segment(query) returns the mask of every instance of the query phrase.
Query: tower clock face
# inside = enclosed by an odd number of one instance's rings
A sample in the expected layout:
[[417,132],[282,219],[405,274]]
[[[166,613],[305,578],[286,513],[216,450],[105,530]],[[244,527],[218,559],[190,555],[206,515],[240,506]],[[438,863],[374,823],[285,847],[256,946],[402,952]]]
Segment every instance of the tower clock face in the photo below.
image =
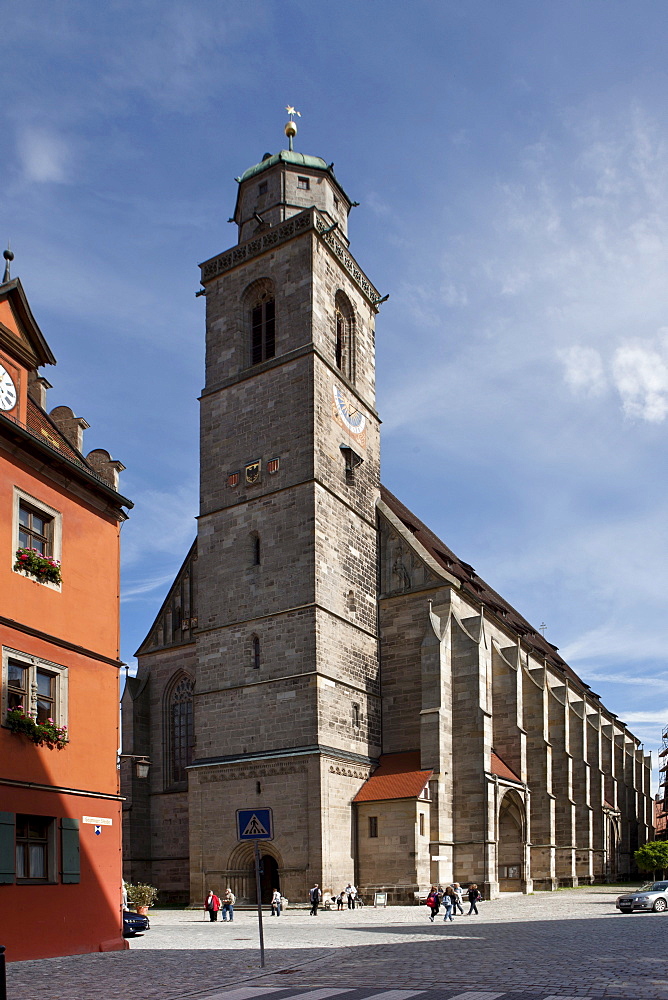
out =
[[366,416],[360,412],[351,401],[347,400],[343,393],[337,385],[333,385],[334,400],[337,416],[344,425],[352,434],[359,435],[364,432],[366,425]]
[[17,400],[17,392],[16,387],[11,377],[4,367],[0,364],[0,410],[5,411],[10,411],[15,407]]

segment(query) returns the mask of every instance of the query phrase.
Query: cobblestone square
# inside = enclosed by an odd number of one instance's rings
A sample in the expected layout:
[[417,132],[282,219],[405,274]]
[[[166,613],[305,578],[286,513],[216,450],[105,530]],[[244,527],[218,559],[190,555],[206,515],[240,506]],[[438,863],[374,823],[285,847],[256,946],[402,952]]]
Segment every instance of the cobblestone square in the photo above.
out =
[[333,990],[344,1000],[374,1000],[382,990],[383,1000],[465,1000],[492,1000],[509,993],[513,1000],[567,1000],[571,997],[614,997],[618,1000],[668,1000],[667,914],[621,914],[613,907],[619,888],[595,887],[528,896],[509,896],[480,904],[480,916],[458,916],[453,923],[429,922],[427,907],[393,907],[385,910],[321,911],[315,919],[305,910],[288,910],[279,919],[264,915],[266,968],[260,969],[256,912],[237,910],[233,923],[210,923],[197,911],[157,910],[151,913],[151,931],[130,941],[130,951],[8,964],[8,1000],[32,1000],[41,995],[53,1000],[106,1000],[120,996],[125,1000],[178,1000],[191,996],[200,1000],[289,1000],[310,993],[310,1000],[326,1000],[324,991]]

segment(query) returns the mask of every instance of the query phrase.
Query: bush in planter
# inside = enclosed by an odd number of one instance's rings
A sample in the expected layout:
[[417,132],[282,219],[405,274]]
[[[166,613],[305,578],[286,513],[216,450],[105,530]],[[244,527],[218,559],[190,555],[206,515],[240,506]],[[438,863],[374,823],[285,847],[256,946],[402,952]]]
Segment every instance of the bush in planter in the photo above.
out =
[[152,886],[145,884],[132,885],[131,883],[126,883],[126,889],[128,901],[133,903],[137,906],[151,907],[158,895],[158,889]]
[[46,746],[50,749],[63,749],[69,741],[67,726],[58,727],[51,718],[45,723],[39,723],[31,716],[25,714],[22,706],[18,706],[8,712],[5,723],[12,732],[25,735],[38,746]]

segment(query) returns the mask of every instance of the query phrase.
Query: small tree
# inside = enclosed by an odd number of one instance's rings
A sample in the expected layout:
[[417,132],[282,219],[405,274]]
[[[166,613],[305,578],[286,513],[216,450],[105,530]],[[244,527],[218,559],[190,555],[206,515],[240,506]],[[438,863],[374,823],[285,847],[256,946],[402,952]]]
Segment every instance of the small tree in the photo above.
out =
[[634,859],[638,869],[642,872],[652,872],[654,881],[656,878],[656,871],[660,870],[663,875],[668,867],[668,841],[655,841],[651,842],[647,842],[634,852]]

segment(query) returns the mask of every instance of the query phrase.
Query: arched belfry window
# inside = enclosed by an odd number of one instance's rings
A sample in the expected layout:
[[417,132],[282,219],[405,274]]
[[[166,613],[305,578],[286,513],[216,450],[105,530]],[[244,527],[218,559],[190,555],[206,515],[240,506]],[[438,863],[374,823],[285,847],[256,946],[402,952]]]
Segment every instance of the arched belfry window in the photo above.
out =
[[254,282],[246,291],[244,298],[250,326],[250,362],[252,366],[274,357],[276,352],[276,314],[274,286],[272,280],[264,278]]
[[167,705],[168,739],[168,785],[185,783],[187,779],[187,767],[192,762],[194,746],[194,729],[193,706],[194,682],[188,675],[181,675],[172,686]]
[[337,367],[349,381],[355,382],[355,321],[354,312],[348,298],[342,291],[338,291],[335,300],[335,362]]

